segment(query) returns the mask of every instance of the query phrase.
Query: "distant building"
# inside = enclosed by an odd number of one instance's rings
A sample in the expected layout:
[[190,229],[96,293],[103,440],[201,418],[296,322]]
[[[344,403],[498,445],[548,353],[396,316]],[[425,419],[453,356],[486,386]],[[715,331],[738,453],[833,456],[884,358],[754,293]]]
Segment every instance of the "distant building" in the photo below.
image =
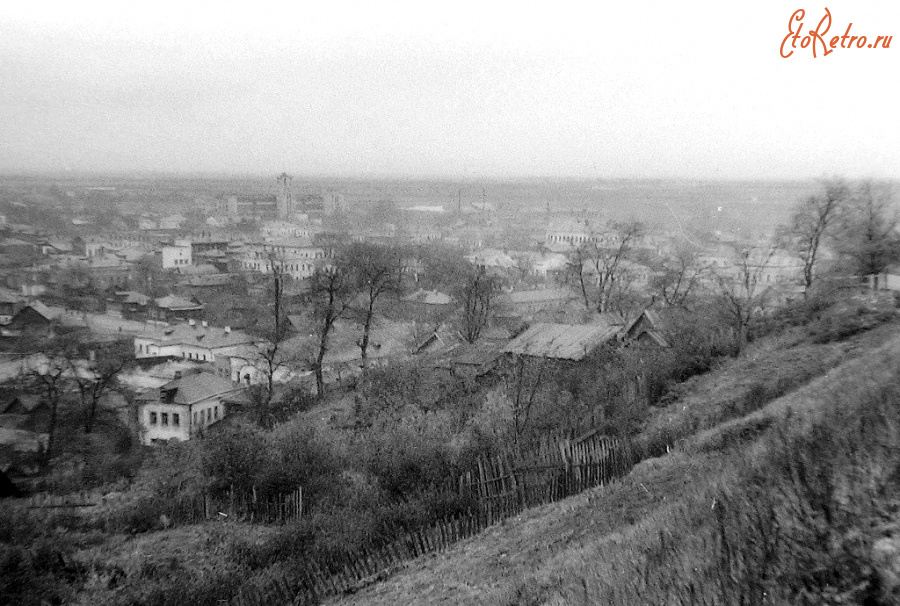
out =
[[218,359],[241,353],[249,346],[254,345],[258,340],[242,331],[233,330],[229,327],[216,327],[199,325],[195,323],[150,329],[134,338],[134,354],[137,359],[148,358],[171,357],[203,362],[214,362]]
[[201,321],[203,315],[204,309],[203,305],[195,301],[172,295],[168,295],[154,300],[152,304],[148,306],[148,314],[150,319],[159,321],[172,322],[180,322]]
[[271,274],[276,267],[294,279],[305,279],[313,276],[316,270],[326,259],[325,249],[313,245],[310,240],[303,238],[283,238],[269,241],[251,243],[247,244],[241,260],[241,269],[264,274]]
[[180,376],[160,388],[157,398],[140,403],[138,412],[143,444],[148,445],[163,443],[170,440],[185,441],[198,436],[207,428],[225,418],[228,404],[244,401],[241,386],[228,379],[209,372]]
[[162,265],[163,269],[171,269],[189,266],[192,264],[192,247],[189,245],[178,245],[174,246],[164,246],[162,249]]
[[54,330],[54,326],[63,314],[62,310],[55,308],[51,308],[39,301],[34,301],[19,310],[4,328],[4,334],[11,336],[16,336],[28,333],[51,336]]

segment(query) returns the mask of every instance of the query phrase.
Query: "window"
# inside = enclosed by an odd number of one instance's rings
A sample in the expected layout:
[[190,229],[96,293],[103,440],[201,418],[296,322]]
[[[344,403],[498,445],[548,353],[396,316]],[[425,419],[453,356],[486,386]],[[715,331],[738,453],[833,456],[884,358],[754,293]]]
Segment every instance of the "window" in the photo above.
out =
[[195,411],[193,414],[193,424],[196,425],[198,424],[198,413]]
[[176,413],[172,413],[172,424],[177,427],[180,426],[180,414]]
[[219,411],[218,406],[215,406],[214,409],[214,418],[217,419],[219,418]]
[[161,425],[164,426],[168,426],[169,422],[168,413],[163,412],[160,416],[161,418]]
[[201,422],[204,423],[207,421],[206,409],[205,409],[201,411]]
[[152,426],[157,424],[157,413],[155,412],[150,412],[149,415],[149,422]]

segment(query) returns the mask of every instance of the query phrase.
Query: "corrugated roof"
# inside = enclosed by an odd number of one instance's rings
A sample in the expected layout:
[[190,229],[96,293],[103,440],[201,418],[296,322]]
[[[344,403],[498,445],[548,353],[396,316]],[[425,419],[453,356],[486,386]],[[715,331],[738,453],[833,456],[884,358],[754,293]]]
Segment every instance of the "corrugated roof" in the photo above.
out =
[[577,361],[586,357],[597,348],[613,338],[619,333],[621,326],[602,320],[593,324],[577,325],[546,323],[537,323],[514,339],[503,349],[504,353]]
[[160,387],[161,391],[167,391],[175,390],[174,403],[179,404],[191,404],[209,398],[240,390],[241,386],[228,379],[212,373],[201,372],[203,373],[192,374],[170,382]]

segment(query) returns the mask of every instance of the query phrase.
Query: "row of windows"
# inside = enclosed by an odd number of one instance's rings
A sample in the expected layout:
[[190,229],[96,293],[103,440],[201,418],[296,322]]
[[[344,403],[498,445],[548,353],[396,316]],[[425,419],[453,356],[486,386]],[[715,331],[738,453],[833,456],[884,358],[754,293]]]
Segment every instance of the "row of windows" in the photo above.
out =
[[219,419],[219,406],[215,406],[211,409],[204,409],[198,412],[196,410],[193,414],[193,419],[194,425],[203,424]]
[[170,415],[171,417],[171,426],[180,427],[180,413],[171,413],[161,412],[163,413],[149,412],[149,421],[150,425],[154,425],[169,426]]
[[200,354],[188,352],[189,353],[182,352],[182,358],[195,360],[202,361],[207,361],[207,357],[206,354]]
[[[149,416],[149,423],[152,427],[158,425],[164,427],[170,426],[170,420],[173,427],[180,427],[180,413],[175,413],[161,412],[159,413],[150,411]],[[219,406],[215,406],[210,409],[204,409],[198,412],[193,412],[193,419],[194,425],[210,422],[219,419]]]

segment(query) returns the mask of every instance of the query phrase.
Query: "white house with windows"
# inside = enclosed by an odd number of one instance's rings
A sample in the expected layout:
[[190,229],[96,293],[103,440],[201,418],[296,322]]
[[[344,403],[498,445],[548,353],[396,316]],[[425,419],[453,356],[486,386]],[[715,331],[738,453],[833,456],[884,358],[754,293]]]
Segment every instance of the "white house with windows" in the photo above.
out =
[[246,245],[244,255],[241,260],[241,266],[243,270],[267,274],[272,273],[274,265],[284,273],[297,280],[311,277],[326,257],[325,249],[315,246],[307,238],[296,238],[290,237],[262,242],[250,243]]
[[192,323],[152,328],[134,338],[134,354],[137,359],[171,357],[200,362],[215,362],[217,358],[226,359],[236,352],[242,351],[246,346],[255,344],[258,340],[246,333],[239,331],[234,331],[229,327],[206,326],[202,324]]
[[185,441],[202,434],[205,429],[226,417],[227,405],[244,400],[244,393],[242,387],[228,379],[209,372],[200,373],[181,376],[159,388],[158,397],[144,402],[139,407],[139,419],[142,443],[146,445],[160,444],[172,440]]
[[192,247],[189,244],[185,245],[174,245],[162,247],[162,267],[165,269],[173,269],[192,265]]

